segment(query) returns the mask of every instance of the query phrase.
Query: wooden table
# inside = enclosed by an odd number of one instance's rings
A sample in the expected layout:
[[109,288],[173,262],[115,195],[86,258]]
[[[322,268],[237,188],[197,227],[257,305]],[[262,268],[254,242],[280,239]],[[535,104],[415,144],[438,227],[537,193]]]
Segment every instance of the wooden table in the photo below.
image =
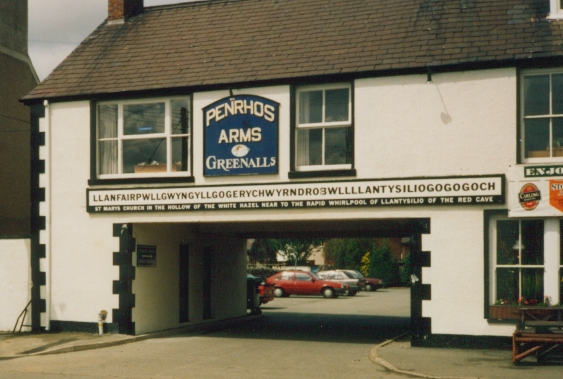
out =
[[540,362],[544,356],[563,344],[563,307],[559,306],[548,307],[546,306],[538,306],[534,307],[518,307],[519,318],[515,332],[513,334],[513,346],[512,355],[513,363],[517,363],[521,360],[533,354],[534,354]]

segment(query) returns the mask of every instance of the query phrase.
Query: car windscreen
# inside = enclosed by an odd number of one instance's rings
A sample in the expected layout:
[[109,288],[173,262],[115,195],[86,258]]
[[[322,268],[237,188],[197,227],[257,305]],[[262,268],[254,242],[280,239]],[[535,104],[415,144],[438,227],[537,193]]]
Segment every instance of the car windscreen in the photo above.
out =
[[360,278],[356,275],[350,272],[343,271],[345,272],[343,272],[348,278],[353,279],[357,279]]
[[318,280],[322,280],[318,275],[312,272],[308,273],[313,277]]
[[354,271],[358,276],[360,278],[364,278],[364,275],[360,272],[358,270],[354,270]]

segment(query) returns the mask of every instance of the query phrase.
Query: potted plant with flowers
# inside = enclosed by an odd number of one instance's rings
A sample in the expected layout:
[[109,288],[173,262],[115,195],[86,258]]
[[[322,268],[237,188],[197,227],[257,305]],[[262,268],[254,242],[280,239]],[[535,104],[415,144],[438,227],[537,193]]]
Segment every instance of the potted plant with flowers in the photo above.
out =
[[552,301],[550,296],[545,296],[542,301],[534,298],[528,299],[522,295],[517,301],[513,301],[506,299],[498,299],[494,304],[489,307],[489,318],[503,320],[518,320],[520,317],[518,309],[524,307],[538,307],[535,310],[528,311],[539,317],[544,314],[548,314],[550,310],[545,310],[545,307],[553,306]]

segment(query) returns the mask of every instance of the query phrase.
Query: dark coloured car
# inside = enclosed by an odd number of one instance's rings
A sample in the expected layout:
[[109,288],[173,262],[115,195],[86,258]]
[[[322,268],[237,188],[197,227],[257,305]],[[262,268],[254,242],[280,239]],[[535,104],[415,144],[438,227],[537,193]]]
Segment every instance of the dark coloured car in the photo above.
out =
[[274,286],[270,284],[266,284],[261,278],[254,276],[250,274],[247,274],[247,309],[251,310],[252,314],[260,314],[261,312],[259,306],[273,300],[274,298]]
[[323,280],[311,272],[289,270],[283,271],[266,279],[266,284],[272,284],[275,286],[274,295],[277,297],[286,297],[292,295],[321,295],[327,298],[335,298],[343,294],[348,290],[348,286],[337,282]]
[[383,288],[385,285],[382,279],[365,277],[363,275],[360,271],[356,270],[339,270],[342,271],[358,276],[363,283],[363,287],[362,289],[366,291],[375,291],[380,288]]

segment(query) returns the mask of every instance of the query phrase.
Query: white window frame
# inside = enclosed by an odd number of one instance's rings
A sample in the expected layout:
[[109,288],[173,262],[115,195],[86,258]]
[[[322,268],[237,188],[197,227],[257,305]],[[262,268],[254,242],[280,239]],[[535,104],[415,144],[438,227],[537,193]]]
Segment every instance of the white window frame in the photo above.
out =
[[550,13],[548,17],[548,19],[563,19],[563,8],[561,2],[561,0],[550,0]]
[[[542,265],[524,265],[520,264],[508,265],[497,265],[497,221],[507,220],[516,221],[526,221],[523,219],[509,218],[505,216],[494,216],[490,218],[489,227],[489,270],[488,274],[489,280],[489,305],[494,305],[497,300],[497,282],[496,271],[497,267],[501,267],[506,268],[513,267],[520,270],[524,268],[543,268],[544,272],[543,281],[544,297],[549,297],[554,304],[559,303],[560,295],[559,276],[559,272],[562,268],[563,262],[560,262],[560,239],[563,238],[560,231],[560,219],[554,218],[543,219],[544,225],[543,251],[544,261]],[[519,282],[519,293],[521,297],[522,284]],[[522,234],[519,233],[520,241]]]
[[[294,153],[295,161],[295,171],[313,171],[336,170],[344,170],[352,168],[352,163],[346,164],[339,164],[337,165],[324,163],[325,155],[325,135],[324,130],[332,128],[340,128],[345,127],[352,128],[352,87],[351,83],[333,83],[335,84],[303,86],[296,88],[296,108],[295,131],[295,139],[294,143],[295,149]],[[322,146],[322,155],[323,163],[320,165],[298,165],[298,133],[296,132],[300,129],[323,129]],[[344,89],[345,88],[349,90],[348,104],[348,120],[344,121],[324,122],[325,112],[325,90]],[[323,93],[322,115],[323,121],[319,123],[312,123],[300,124],[300,95],[302,92],[317,91],[322,89]]]
[[[136,178],[159,177],[163,176],[170,177],[183,177],[192,175],[191,168],[192,137],[191,112],[191,100],[189,96],[178,96],[176,97],[141,99],[134,100],[112,101],[98,102],[97,107],[96,146],[96,170],[98,179],[106,179],[127,178],[132,179]],[[163,137],[166,142],[167,166],[166,172],[136,173],[123,173],[123,141],[130,140],[162,139]],[[164,132],[162,133],[131,135],[124,135],[124,106],[129,105],[133,105],[154,104],[155,103],[165,103]],[[99,135],[100,131],[100,119],[99,115],[100,107],[104,105],[117,105],[118,109],[118,114],[117,137],[100,139]],[[99,141],[117,140],[118,158],[117,169],[119,173],[113,174],[100,174],[101,167]],[[186,100],[188,108],[187,113],[188,133],[182,134],[173,134],[172,126],[171,105],[171,100]],[[187,138],[188,149],[187,158],[187,171],[172,171],[172,140],[175,138],[183,138]]]
[[[523,163],[555,162],[559,162],[563,161],[563,157],[554,157],[526,158],[525,153],[526,146],[525,133],[525,120],[530,119],[544,119],[548,118],[550,121],[550,137],[549,144],[552,148],[552,135],[553,133],[552,120],[557,117],[563,117],[563,114],[552,114],[552,104],[551,75],[556,74],[563,74],[563,69],[542,69],[540,70],[527,70],[522,72],[520,76],[520,129],[521,137],[520,156]],[[524,89],[525,85],[524,82],[524,78],[528,76],[540,76],[542,75],[550,75],[550,104],[549,106],[550,110],[548,114],[536,116],[525,116],[524,113],[525,94]],[[551,148],[550,151],[550,156],[551,155]]]

